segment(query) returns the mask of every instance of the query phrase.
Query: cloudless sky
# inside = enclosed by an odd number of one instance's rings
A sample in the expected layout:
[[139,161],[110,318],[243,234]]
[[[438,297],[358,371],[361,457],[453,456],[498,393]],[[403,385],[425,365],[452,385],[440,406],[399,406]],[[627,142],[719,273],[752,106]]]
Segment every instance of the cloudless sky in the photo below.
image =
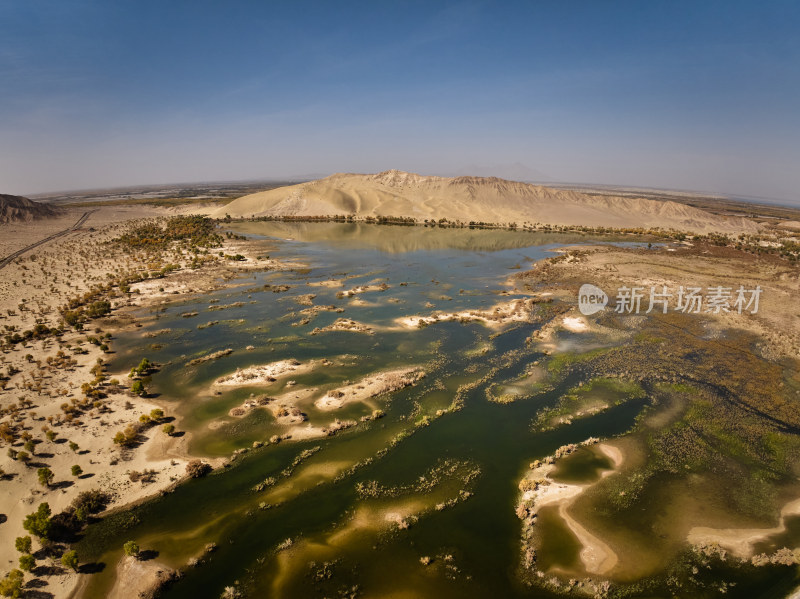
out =
[[0,0],[0,192],[21,194],[116,185],[270,178],[337,172],[374,172],[394,168],[429,174],[454,174],[469,165],[522,164],[554,180],[691,189],[798,201],[800,193],[800,1],[532,0],[517,2],[279,2],[231,0]]

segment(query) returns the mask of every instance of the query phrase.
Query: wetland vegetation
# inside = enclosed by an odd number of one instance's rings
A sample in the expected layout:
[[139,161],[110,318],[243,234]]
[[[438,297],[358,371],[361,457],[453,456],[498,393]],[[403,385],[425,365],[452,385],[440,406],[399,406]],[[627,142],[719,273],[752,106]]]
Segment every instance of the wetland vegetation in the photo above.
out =
[[[774,596],[797,586],[800,424],[795,407],[800,386],[796,360],[778,350],[798,341],[789,326],[781,338],[758,334],[755,322],[676,313],[576,315],[575,294],[586,279],[610,288],[614,276],[640,277],[644,263],[655,276],[685,268],[695,256],[716,265],[696,271],[719,277],[721,264],[735,260],[773,280],[792,280],[784,262],[755,265],[756,257],[700,238],[638,237],[629,232],[593,238],[584,231],[556,232],[458,226],[258,220],[216,223],[204,217],[133,222],[98,245],[98,251],[125,255],[128,264],[66,301],[58,323],[40,320],[30,335],[7,338],[3,350],[21,355],[4,377],[13,389],[43,389],[47,379],[19,372],[42,361],[21,357],[31,343],[59,346],[44,368],[58,376],[83,368],[94,378],[54,393],[65,398],[60,413],[47,417],[41,441],[27,431],[24,416],[37,420],[31,400],[5,407],[2,433],[15,464],[25,464],[39,490],[25,513],[25,529],[42,548],[22,547],[19,566],[35,574],[42,558],[56,560],[60,572],[82,572],[77,592],[84,597],[124,596],[133,585],[162,596],[346,597],[404,593],[411,596],[482,597],[601,596],[605,597]],[[86,490],[71,504],[54,495],[62,486],[94,484],[96,460],[82,459],[90,437],[75,437],[87,421],[112,449],[97,453],[116,477],[115,493]],[[53,468],[42,443],[69,447],[64,464]],[[21,579],[14,569],[4,584],[13,590]],[[140,501],[115,503],[131,491]],[[769,303],[764,317],[781,317]],[[100,514],[111,503],[125,507]]]
[[[690,545],[686,538],[696,526],[770,528],[782,505],[797,495],[798,420],[788,396],[799,386],[793,365],[763,359],[752,336],[738,330],[712,335],[703,317],[601,315],[584,334],[561,329],[543,339],[541,332],[564,311],[547,299],[547,286],[522,277],[514,288],[506,283],[513,266],[547,258],[547,250],[573,240],[525,232],[444,230],[409,237],[390,228],[351,223],[264,223],[230,224],[234,232],[266,244],[299,267],[290,271],[249,273],[212,294],[139,310],[143,328],[118,336],[111,370],[131,369],[143,356],[162,367],[150,377],[161,401],[191,436],[190,453],[224,460],[223,466],[161,497],[92,524],[76,547],[88,561],[115,564],[128,540],[157,555],[158,564],[181,573],[160,591],[166,598],[238,592],[246,596],[368,596],[392,591],[441,596],[559,596],[567,591],[606,596],[713,596],[724,588],[731,596],[747,596],[755,588],[790,588],[797,581],[793,558],[773,559],[792,531],[763,539],[759,564],[732,555],[713,542]],[[512,301],[531,298],[521,319],[437,319],[423,328],[397,326],[398,316],[495,311]],[[567,512],[557,503],[537,508],[525,489],[572,488]],[[383,374],[399,367],[420,369],[426,376],[398,385],[375,384]],[[614,566],[601,571],[583,557],[595,539],[614,557]],[[100,597],[114,585],[113,568],[92,576],[85,596]],[[333,327],[342,309],[356,326]],[[549,468],[539,480],[527,478],[543,465]],[[228,320],[212,320],[224,306]],[[186,327],[187,312],[201,323]],[[612,446],[593,446],[599,436]],[[452,234],[450,247],[439,235]]]

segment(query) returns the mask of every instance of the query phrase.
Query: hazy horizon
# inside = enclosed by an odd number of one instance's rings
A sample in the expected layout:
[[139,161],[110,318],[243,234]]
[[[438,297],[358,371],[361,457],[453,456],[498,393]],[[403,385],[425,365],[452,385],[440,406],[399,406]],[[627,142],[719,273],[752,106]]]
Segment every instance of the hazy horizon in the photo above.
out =
[[[302,175],[283,177],[271,177],[228,180],[167,181],[154,183],[78,188],[28,193],[27,197],[34,199],[45,199],[74,194],[94,194],[104,192],[119,192],[144,189],[163,190],[170,187],[187,188],[194,186],[256,185],[260,183],[268,184],[283,183],[287,185],[294,185],[326,177],[337,173],[317,173],[312,175]],[[627,190],[633,193],[639,190],[643,192],[657,192],[683,194],[693,194],[699,197],[718,197],[736,201],[793,207],[800,207],[800,198],[790,199],[773,198],[762,196],[728,194],[692,189],[684,189],[663,187],[635,186],[623,184],[616,184],[572,181],[530,180],[518,178],[508,178],[512,180],[539,185],[569,188],[606,188],[614,190]],[[461,173],[415,173],[424,176],[458,177]],[[376,173],[356,173],[351,171],[347,174],[378,174]],[[476,176],[494,177],[499,175],[489,174]]]
[[331,5],[311,2],[275,5],[247,2],[103,3],[91,0],[66,4],[52,1],[0,4],[0,74],[5,85],[0,105],[0,193],[31,195],[75,190],[192,182],[283,180],[313,173],[403,171],[442,175],[465,174],[470,167],[514,173],[514,166],[539,176],[504,178],[691,191],[800,204],[800,114],[796,108],[800,82],[799,5],[778,1],[755,4],[722,2],[509,3],[499,7],[482,2]]

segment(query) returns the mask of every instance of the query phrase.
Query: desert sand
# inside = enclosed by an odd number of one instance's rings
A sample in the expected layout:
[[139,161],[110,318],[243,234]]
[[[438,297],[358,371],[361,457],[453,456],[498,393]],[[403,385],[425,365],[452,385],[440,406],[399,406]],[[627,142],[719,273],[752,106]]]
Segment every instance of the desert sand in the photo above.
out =
[[623,228],[650,227],[670,228],[696,232],[722,231],[727,232],[755,232],[759,227],[747,219],[717,216],[696,208],[670,201],[660,201],[629,197],[598,196],[494,178],[468,177],[449,178],[426,176],[394,170],[374,174],[338,174],[315,181],[244,196],[210,214],[217,217],[352,215],[358,217],[404,217],[420,221],[446,219],[450,221],[558,225],[575,225]]
[[308,372],[313,368],[313,363],[302,364],[295,360],[281,360],[270,364],[253,366],[241,369],[237,369],[233,374],[221,377],[214,382],[215,385],[222,386],[259,385],[272,383],[280,378],[284,378],[292,374],[296,375]]
[[371,375],[354,384],[343,386],[329,392],[315,402],[315,406],[321,410],[332,410],[340,408],[347,404],[357,402],[363,402],[370,398],[412,385],[425,376],[425,372],[416,367],[405,367]]
[[438,311],[426,316],[417,315],[397,318],[395,322],[399,328],[419,328],[439,322],[455,321],[464,322],[479,322],[487,326],[494,327],[502,326],[509,323],[526,321],[530,318],[532,308],[536,301],[533,297],[526,299],[516,299],[505,302],[500,302],[489,308],[482,310],[466,310],[458,312],[444,312]]
[[[34,338],[6,347],[0,359],[6,378],[0,388],[0,420],[30,435],[34,447],[27,452],[19,436],[8,449],[28,453],[29,460],[13,459],[4,447],[0,462],[4,474],[0,529],[0,563],[5,571],[17,567],[18,554],[13,539],[26,534],[21,521],[41,503],[47,501],[54,515],[64,510],[81,491],[101,489],[110,495],[109,509],[122,507],[166,490],[186,476],[188,436],[171,436],[162,431],[162,423],[174,422],[180,432],[180,423],[153,399],[132,395],[127,372],[109,372],[103,364],[107,351],[113,351],[114,332],[137,325],[127,311],[133,307],[217,288],[236,271],[273,268],[277,262],[255,259],[246,241],[226,240],[221,250],[248,256],[242,262],[214,261],[199,269],[186,269],[189,257],[169,256],[179,267],[161,279],[132,284],[131,291],[112,300],[110,315],[89,322],[83,332],[67,328],[61,337]],[[62,321],[58,308],[97,285],[109,280],[109,274],[141,268],[140,258],[105,243],[144,217],[175,215],[178,210],[142,207],[97,207],[80,227],[23,253],[3,268],[0,280],[0,322],[7,332],[29,330],[37,323],[55,327]],[[50,220],[13,222],[0,225],[0,249],[6,256],[72,226],[87,210],[68,208]],[[68,597],[83,575],[66,572],[46,577],[46,590],[56,597]],[[135,443],[125,448],[113,442],[114,435],[132,425],[140,426]],[[47,467],[55,474],[49,486],[39,483],[37,469]],[[100,392],[99,400],[87,401],[81,386],[88,384]],[[145,425],[139,419],[163,408],[166,413]],[[80,474],[71,474],[72,466],[80,467]],[[102,341],[91,343],[90,335]],[[215,467],[225,460],[211,461]]]

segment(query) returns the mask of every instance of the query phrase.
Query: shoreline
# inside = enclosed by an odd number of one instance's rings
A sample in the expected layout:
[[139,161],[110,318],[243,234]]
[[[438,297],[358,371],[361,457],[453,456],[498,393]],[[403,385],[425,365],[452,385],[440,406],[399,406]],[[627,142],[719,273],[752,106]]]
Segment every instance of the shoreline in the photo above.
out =
[[[540,549],[537,535],[536,522],[538,511],[543,507],[558,506],[558,515],[568,529],[574,534],[581,546],[579,557],[585,571],[591,575],[606,575],[618,564],[618,557],[615,551],[599,537],[591,533],[568,512],[580,495],[605,477],[618,472],[625,459],[621,449],[595,438],[590,438],[580,443],[567,445],[560,448],[552,455],[533,462],[519,484],[521,493],[517,505],[516,512],[522,523],[522,546],[523,562],[526,568],[536,568],[536,554]],[[613,468],[601,471],[599,480],[591,483],[559,483],[550,476],[555,469],[557,462],[579,449],[595,447],[612,461]],[[547,572],[542,572],[537,569],[535,574],[546,577]]]
[[[156,398],[135,396],[126,388],[131,384],[126,372],[108,372],[103,363],[117,335],[141,327],[132,313],[177,297],[207,293],[240,273],[289,268],[293,265],[256,257],[258,241],[233,239],[223,239],[219,251],[246,256],[240,261],[217,260],[196,270],[188,268],[188,258],[160,279],[148,279],[131,285],[128,295],[113,299],[108,314],[89,322],[82,332],[67,326],[62,335],[31,339],[5,347],[0,359],[10,373],[0,390],[0,406],[14,415],[15,442],[5,447],[30,455],[30,465],[3,452],[0,461],[4,479],[0,551],[0,563],[4,572],[18,567],[14,538],[26,535],[21,520],[42,502],[48,502],[54,515],[64,510],[79,492],[100,488],[111,496],[100,517],[123,511],[171,490],[187,479],[186,463],[199,457],[217,467],[228,461],[223,457],[210,459],[188,453],[192,435],[184,430],[180,436],[168,435],[160,429],[171,421],[180,428],[180,421],[168,412],[172,407]],[[8,278],[0,287],[0,323],[21,331],[38,321],[55,327],[61,318],[56,308],[103,280],[115,263],[134,265],[129,254],[104,243],[140,222],[143,211],[100,209],[81,227],[46,242],[12,261],[3,272]],[[45,589],[57,598],[76,596],[92,576],[65,570],[63,574],[45,576]],[[153,425],[144,425],[130,448],[121,448],[111,440],[115,433],[137,423],[157,409],[166,413]],[[43,488],[37,481],[37,468],[47,467],[55,474],[53,485]],[[24,432],[34,439],[33,451],[25,451],[18,433]],[[157,217],[175,216],[172,210],[149,210]],[[17,407],[7,402],[19,396],[28,398]],[[81,474],[70,476],[72,466],[80,467]],[[45,438],[43,427],[54,436]],[[40,543],[34,538],[35,553]]]
[[687,540],[692,546],[700,547],[716,545],[728,551],[734,556],[743,560],[748,560],[754,558],[755,553],[753,545],[772,536],[780,534],[786,531],[786,518],[788,517],[800,515],[800,498],[789,501],[782,507],[777,526],[770,528],[756,528],[744,529],[728,528],[694,527],[688,533]]

